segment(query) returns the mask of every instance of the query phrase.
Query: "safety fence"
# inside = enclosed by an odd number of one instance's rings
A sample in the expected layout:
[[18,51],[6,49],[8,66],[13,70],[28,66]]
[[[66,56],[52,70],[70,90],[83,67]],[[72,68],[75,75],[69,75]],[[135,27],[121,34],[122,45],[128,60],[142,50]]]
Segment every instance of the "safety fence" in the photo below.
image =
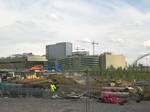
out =
[[[79,112],[98,112],[98,110],[93,111],[95,103],[97,103],[93,96],[99,96],[100,92],[98,85],[97,84],[94,88],[93,85],[95,84],[93,84],[88,80],[96,80],[92,77],[88,77],[89,73],[88,75],[86,72],[66,72],[68,73],[63,73],[63,78],[59,78],[59,75],[58,78],[58,82],[59,80],[61,84],[57,84],[59,88],[57,92],[59,97],[59,102],[62,102],[62,105],[64,100],[66,101],[66,100],[70,102],[69,105],[70,105],[69,107],[73,109],[71,110],[75,110]],[[48,87],[46,88],[34,88],[29,86],[25,86],[22,84],[17,84],[13,83],[3,82],[4,83],[0,83],[0,95],[1,97],[20,98],[24,97],[25,98],[30,98],[34,97],[39,98],[43,98],[50,99],[51,101],[52,95]],[[97,91],[97,94],[95,94],[96,92],[94,91]],[[60,104],[60,103],[55,104],[57,105]]]
[[[84,89],[84,88],[81,89],[73,87],[67,86],[60,86],[60,89],[61,93],[59,93],[59,98],[58,98],[51,100],[52,98],[49,89],[35,88],[31,88],[23,87],[19,85],[13,85],[13,87],[6,84],[5,86],[3,85],[0,86],[0,94],[3,99],[3,97],[14,98],[36,98],[49,99],[49,101],[52,101],[54,106],[56,107],[65,108],[60,106],[67,102],[68,106],[66,109],[66,111],[73,110],[71,111],[82,112],[99,112],[99,111],[94,109],[95,102],[96,104],[97,102],[95,100],[86,95],[87,94]],[[68,103],[69,101],[69,105]],[[53,108],[52,106],[51,108]],[[56,109],[55,107],[54,109]]]
[[35,88],[30,88],[19,86],[17,85],[12,87],[12,86],[5,85],[5,86],[0,85],[0,93],[1,97],[6,97],[4,96],[11,97],[37,97],[41,98],[44,97],[42,98],[49,97],[50,97],[50,94],[49,89]]
[[[111,80],[115,79],[119,80],[118,79],[124,80],[125,78],[122,76],[118,75],[118,77],[114,74],[112,74],[110,73],[105,76],[103,75],[98,75],[93,73],[93,71],[69,71],[63,73],[63,76],[56,76],[57,79],[59,83],[58,86],[59,88],[57,92],[59,97],[59,102],[62,102],[63,104],[64,99],[70,101],[70,108],[72,108],[76,107],[76,111],[79,112],[99,112],[101,106],[101,108],[103,108],[101,105],[99,98],[101,93],[101,87],[104,86],[109,86]],[[35,88],[28,86],[24,86],[23,84],[5,83],[5,82],[0,84],[0,96],[3,97],[31,97],[51,99],[52,97],[50,96],[52,96],[48,87],[46,88]]]

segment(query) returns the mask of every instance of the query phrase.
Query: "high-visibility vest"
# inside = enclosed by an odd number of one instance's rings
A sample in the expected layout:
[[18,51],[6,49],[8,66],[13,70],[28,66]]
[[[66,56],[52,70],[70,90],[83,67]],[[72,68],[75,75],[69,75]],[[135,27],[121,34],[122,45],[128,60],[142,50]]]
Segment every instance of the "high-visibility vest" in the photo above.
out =
[[137,87],[136,91],[137,91],[138,94],[143,94],[144,92],[142,88],[141,87]]
[[57,87],[53,84],[50,84],[50,90],[51,92],[55,92],[56,88]]

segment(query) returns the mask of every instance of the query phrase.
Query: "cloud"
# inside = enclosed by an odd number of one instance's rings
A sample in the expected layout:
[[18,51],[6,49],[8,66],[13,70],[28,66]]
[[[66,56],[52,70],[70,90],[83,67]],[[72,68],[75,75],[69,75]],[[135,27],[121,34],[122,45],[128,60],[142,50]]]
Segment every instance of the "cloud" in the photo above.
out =
[[112,38],[110,41],[117,44],[124,44],[125,40],[124,40],[121,38]]
[[143,47],[150,48],[150,40],[146,41],[145,41],[143,45],[145,46]]
[[73,1],[75,0],[56,0],[54,3],[55,8],[59,10],[64,11],[69,13],[70,12],[77,12],[78,14],[82,14],[89,13],[94,12],[92,11],[96,8],[94,6],[89,3],[82,0],[78,1],[80,0]]
[[[82,40],[86,39],[90,40],[94,40],[101,44],[98,46],[96,48],[97,55],[102,52],[109,51],[113,52],[117,54],[123,54],[127,56],[130,62],[134,60],[142,52],[146,52],[143,46],[143,42],[144,46],[148,47],[149,45],[144,43],[145,40],[149,39],[150,31],[149,33],[150,25],[150,11],[144,12],[133,5],[128,3],[124,0],[108,0],[110,1],[102,0],[30,0],[30,2],[27,0],[12,0],[14,1],[6,0],[0,0],[0,18],[1,16],[0,25],[0,42],[1,46],[0,49],[3,53],[0,56],[4,56],[17,53],[22,52],[30,51],[34,53],[45,53],[45,44],[51,44],[56,42],[65,41],[69,41],[80,46],[85,49],[92,51],[92,48],[90,44],[77,43],[76,40]],[[6,49],[5,51],[2,49]]]

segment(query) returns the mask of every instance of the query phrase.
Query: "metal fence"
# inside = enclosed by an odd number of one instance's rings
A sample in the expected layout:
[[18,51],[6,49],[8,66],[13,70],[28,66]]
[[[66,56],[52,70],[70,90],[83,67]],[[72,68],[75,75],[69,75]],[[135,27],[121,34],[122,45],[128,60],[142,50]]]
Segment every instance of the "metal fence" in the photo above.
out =
[[[70,107],[72,104],[72,106],[74,105],[74,101],[77,102],[75,106],[78,105],[78,112],[99,112],[97,111],[93,111],[91,110],[94,105],[95,100],[90,97],[92,92],[96,90],[93,88],[91,88],[90,81],[88,81],[92,79],[92,77],[87,76],[90,74],[87,72],[80,71],[76,72],[75,71],[71,72],[67,72],[63,73],[65,78],[66,79],[62,79],[63,84],[59,85],[58,96],[60,96],[59,100],[60,99],[62,99],[62,102],[64,99],[70,101]],[[26,87],[21,84],[16,84],[4,82],[0,84],[0,95],[1,97],[22,98],[22,97],[27,98],[31,97],[42,98],[51,99],[52,97],[50,96],[52,96],[50,92],[49,88],[38,88]],[[67,82],[68,81],[70,82]]]
[[[99,112],[99,111],[101,104],[102,103],[99,103],[100,92],[101,86],[109,85],[107,81],[111,80],[112,76],[106,77],[107,79],[106,81],[102,79],[100,80],[96,77],[98,76],[92,73],[94,72],[86,71],[68,71],[64,73],[63,74],[65,78],[66,79],[59,79],[63,82],[61,83],[63,84],[59,85],[58,95],[61,97],[58,99],[62,99],[62,103],[63,103],[63,99],[71,101],[70,102],[70,107],[77,106],[78,106],[76,111],[79,112]],[[24,87],[23,85],[6,83],[4,84],[0,84],[0,93],[1,97],[29,97],[44,98],[48,99],[47,98],[51,99],[51,96],[49,88],[45,89],[46,88],[38,88]],[[74,104],[74,101],[78,102]],[[100,82],[103,80],[103,83]],[[100,76],[99,78],[101,78]]]
[[37,97],[41,98],[50,97],[49,93],[50,95],[50,93],[48,89],[34,88],[19,87],[15,86],[16,87],[2,87],[4,86],[0,87],[1,98],[2,97],[7,97],[5,96],[10,97]]

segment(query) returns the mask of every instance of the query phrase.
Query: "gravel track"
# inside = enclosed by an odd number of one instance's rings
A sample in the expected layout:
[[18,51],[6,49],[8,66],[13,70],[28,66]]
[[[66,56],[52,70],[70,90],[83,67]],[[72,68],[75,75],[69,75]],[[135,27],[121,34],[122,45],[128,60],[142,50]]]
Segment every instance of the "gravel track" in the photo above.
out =
[[[0,98],[0,112],[86,112],[86,108],[85,99],[80,100],[76,100],[56,99],[49,99],[31,98]],[[140,102],[142,103],[128,102],[128,103],[124,105],[108,104],[100,103],[92,100],[92,101],[89,102],[89,106],[90,105],[87,112],[150,112],[150,102],[146,101]]]

